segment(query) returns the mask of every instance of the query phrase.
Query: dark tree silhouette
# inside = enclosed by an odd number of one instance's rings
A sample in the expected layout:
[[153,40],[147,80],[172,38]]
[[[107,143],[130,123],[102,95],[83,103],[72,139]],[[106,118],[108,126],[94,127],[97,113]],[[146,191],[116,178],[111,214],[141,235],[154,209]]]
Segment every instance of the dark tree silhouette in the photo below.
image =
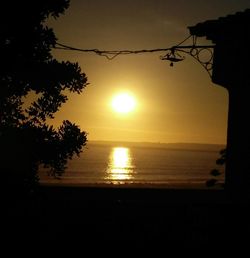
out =
[[54,119],[54,114],[67,100],[67,93],[72,92],[81,93],[87,83],[87,79],[77,63],[61,62],[53,58],[51,51],[57,40],[52,29],[47,27],[45,23],[49,17],[58,18],[69,6],[69,0],[52,0],[20,1],[10,0],[1,2],[0,31],[1,65],[0,74],[0,169],[6,185],[29,187],[39,181],[38,174],[38,167],[42,164],[50,168],[52,176],[61,176],[69,159],[80,153],[87,140],[86,133],[81,131],[78,126],[68,121],[64,121],[58,130],[48,125],[48,119]]
[[[223,174],[222,173],[219,169],[214,169],[210,171],[210,173],[213,178],[210,179],[206,181],[206,186],[209,187],[216,186],[214,185],[218,184],[218,180],[215,178],[217,177]],[[220,157],[216,160],[216,164],[222,166],[226,164],[226,148],[224,149],[222,149],[219,154],[220,154]],[[221,185],[224,187],[224,184]]]

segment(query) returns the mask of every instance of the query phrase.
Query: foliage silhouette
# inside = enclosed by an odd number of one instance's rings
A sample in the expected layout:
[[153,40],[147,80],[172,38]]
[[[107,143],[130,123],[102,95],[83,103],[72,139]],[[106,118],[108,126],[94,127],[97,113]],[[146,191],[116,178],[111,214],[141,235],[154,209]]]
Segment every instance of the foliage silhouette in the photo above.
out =
[[[223,149],[219,152],[220,156],[216,161],[216,164],[221,166],[225,165],[226,161],[226,149],[227,148]],[[209,187],[216,186],[214,185],[218,184],[218,180],[214,178],[212,178],[206,181],[206,186]],[[217,177],[221,175],[222,175],[222,171],[221,173],[218,169],[214,169],[210,171],[210,173],[213,177]],[[224,187],[224,184],[221,185]]]
[[67,94],[71,92],[80,94],[87,84],[87,78],[77,63],[66,61],[60,62],[52,57],[51,50],[55,45],[57,40],[53,30],[46,25],[46,21],[49,17],[58,18],[69,6],[69,0],[54,0],[20,1],[11,0],[2,2],[2,13],[0,17],[1,30],[0,43],[1,50],[0,95],[0,168],[4,177],[6,185],[13,185],[28,189],[38,183],[38,166],[43,165],[50,168],[50,174],[56,177],[61,176],[67,164],[67,160],[80,153],[87,140],[87,133],[80,130],[78,126],[66,120],[57,130],[48,124],[48,119],[53,119],[54,115],[67,100]]

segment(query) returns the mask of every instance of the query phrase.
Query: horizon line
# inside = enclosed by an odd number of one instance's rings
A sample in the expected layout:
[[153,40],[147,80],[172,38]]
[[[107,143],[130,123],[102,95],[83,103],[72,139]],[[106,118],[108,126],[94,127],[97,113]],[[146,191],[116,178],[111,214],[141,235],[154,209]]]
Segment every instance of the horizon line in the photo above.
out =
[[219,145],[226,146],[226,143],[209,143],[203,142],[205,143],[191,142],[168,142],[152,141],[136,141],[116,140],[89,140],[86,142],[101,142],[118,143],[133,143],[150,144],[185,144],[206,145]]

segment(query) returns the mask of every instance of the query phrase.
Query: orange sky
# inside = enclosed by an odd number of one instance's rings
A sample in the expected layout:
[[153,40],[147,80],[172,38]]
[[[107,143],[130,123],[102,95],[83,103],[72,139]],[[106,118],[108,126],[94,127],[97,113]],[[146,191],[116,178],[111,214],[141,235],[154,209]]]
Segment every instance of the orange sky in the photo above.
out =
[[[228,98],[227,91],[223,88],[212,83],[210,78],[205,69],[193,58],[186,56],[185,60],[171,67],[167,61],[160,60],[159,56],[164,53],[119,56],[111,61],[93,54],[70,51],[54,50],[53,55],[60,60],[77,61],[88,78],[89,84],[81,95],[71,94],[68,101],[56,115],[53,123],[58,126],[62,120],[67,119],[77,124],[88,133],[88,140],[136,141],[151,142],[182,142],[213,143],[226,144]],[[250,7],[249,0],[234,1],[224,0],[204,1],[164,0],[132,0],[124,1],[106,0],[71,0],[71,4],[68,10],[58,20],[48,22],[53,28],[60,43],[84,49],[95,48],[106,50],[127,49],[135,50],[140,49],[166,48],[177,44],[189,35],[187,27],[209,19],[213,19],[240,11]],[[137,105],[135,110],[126,115],[117,114],[111,108],[112,96],[121,91],[129,91],[137,98]],[[207,44],[211,44],[203,40]]]

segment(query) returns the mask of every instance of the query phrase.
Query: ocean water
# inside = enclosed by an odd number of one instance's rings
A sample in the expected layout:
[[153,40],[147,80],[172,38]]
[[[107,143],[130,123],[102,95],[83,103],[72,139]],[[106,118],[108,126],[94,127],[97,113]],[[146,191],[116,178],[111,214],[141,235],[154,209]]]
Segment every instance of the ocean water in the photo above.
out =
[[64,174],[60,180],[48,177],[46,170],[41,169],[40,173],[40,181],[45,184],[78,185],[92,185],[103,184],[107,186],[112,185],[142,185],[174,187],[205,187],[206,181],[212,178],[210,174],[210,170],[218,168],[223,174],[218,178],[220,182],[224,182],[224,167],[216,165],[216,159],[219,158],[219,151],[224,147],[219,145],[180,144],[156,144],[134,143],[93,142],[95,143],[88,143],[80,156],[69,161],[68,166]]

